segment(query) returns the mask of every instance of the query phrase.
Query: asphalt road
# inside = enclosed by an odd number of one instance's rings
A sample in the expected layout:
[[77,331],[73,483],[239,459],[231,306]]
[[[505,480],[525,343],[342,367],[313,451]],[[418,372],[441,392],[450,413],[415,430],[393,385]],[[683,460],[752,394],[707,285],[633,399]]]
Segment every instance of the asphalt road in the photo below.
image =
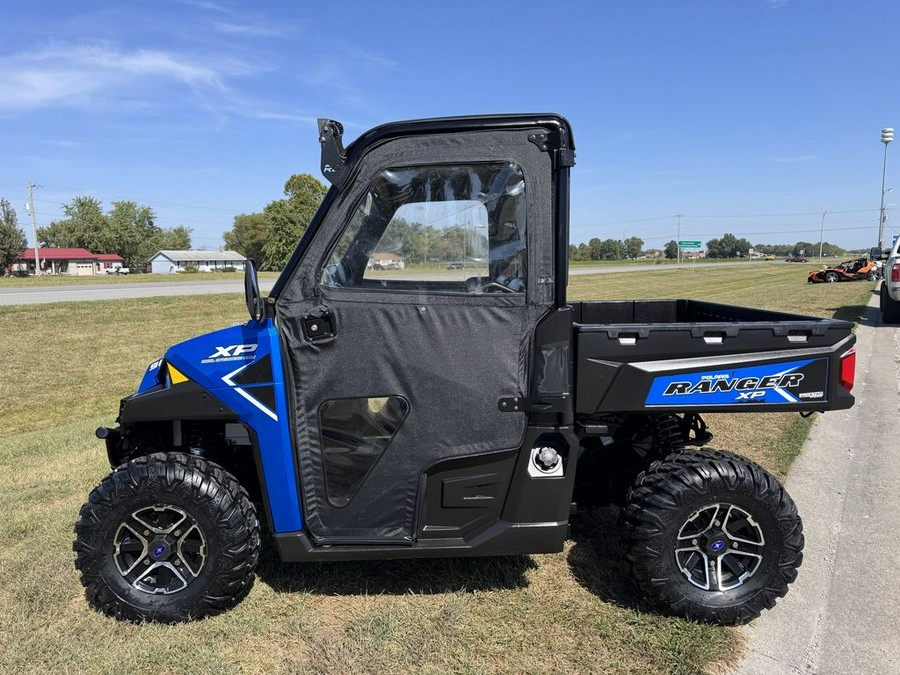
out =
[[[24,287],[0,289],[0,305],[35,304],[68,301],[84,301],[186,295],[229,293],[243,293],[243,281],[174,281],[164,282],[107,284],[88,284]],[[268,292],[274,284],[274,280],[260,280],[261,291]]]
[[882,325],[875,295],[858,330],[855,406],[849,410],[824,414],[816,423],[802,453],[785,483],[803,518],[806,541],[803,565],[787,596],[746,629],[749,637],[747,656],[733,675],[842,675],[852,673],[900,674],[900,584],[897,579],[898,547],[896,536],[900,524],[900,328]]
[[[225,293],[243,293],[243,281],[190,281],[105,284],[88,284],[0,288],[0,305],[35,304],[68,301],[81,301]],[[634,264],[628,265],[573,267],[569,272],[573,276],[634,271],[659,272],[673,270],[669,265]],[[753,261],[755,262],[684,263],[684,268],[700,270],[715,267],[741,265],[746,267],[784,263],[779,261]],[[460,272],[433,275],[434,280],[452,280],[460,278]],[[262,292],[268,292],[274,284],[274,280],[260,280]]]

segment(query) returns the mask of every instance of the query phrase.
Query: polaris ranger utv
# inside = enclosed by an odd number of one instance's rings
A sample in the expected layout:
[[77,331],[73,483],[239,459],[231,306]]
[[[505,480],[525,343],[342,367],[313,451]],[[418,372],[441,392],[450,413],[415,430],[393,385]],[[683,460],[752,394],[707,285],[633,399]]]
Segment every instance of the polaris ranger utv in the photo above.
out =
[[[561,552],[573,512],[610,503],[621,504],[628,566],[639,588],[662,610],[705,621],[733,624],[748,621],[785,594],[802,559],[803,529],[793,502],[775,478],[739,455],[696,448],[711,439],[701,412],[821,411],[851,407],[856,342],[849,323],[689,300],[573,302],[566,299],[570,171],[576,155],[569,123],[559,115],[543,114],[434,119],[390,124],[371,130],[344,149],[340,123],[320,119],[321,171],[333,185],[269,296],[261,297],[252,260],[247,264],[245,289],[250,321],[175,345],[148,367],[137,392],[121,401],[116,427],[99,429],[113,471],[93,490],[76,526],[76,562],[91,605],[121,619],[175,621],[212,614],[237,604],[253,583],[262,518],[282,560],[295,562]],[[379,270],[370,261],[389,258],[398,264]]]

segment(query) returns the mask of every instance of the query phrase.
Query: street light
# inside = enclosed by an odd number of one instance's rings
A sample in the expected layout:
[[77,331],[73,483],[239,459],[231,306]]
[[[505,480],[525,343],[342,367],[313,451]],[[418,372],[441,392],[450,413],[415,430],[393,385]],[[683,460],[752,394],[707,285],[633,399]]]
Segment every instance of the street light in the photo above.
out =
[[884,200],[885,190],[886,160],[887,146],[893,139],[894,128],[884,128],[881,132],[881,141],[884,145],[884,152],[881,197],[880,213],[878,241],[879,258],[883,249],[883,233],[885,221],[885,213]]

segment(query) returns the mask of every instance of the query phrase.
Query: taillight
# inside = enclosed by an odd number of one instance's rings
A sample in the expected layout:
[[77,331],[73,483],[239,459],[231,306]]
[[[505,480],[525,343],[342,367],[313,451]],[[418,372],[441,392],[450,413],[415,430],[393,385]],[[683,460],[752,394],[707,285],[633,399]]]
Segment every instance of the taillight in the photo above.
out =
[[856,355],[855,346],[841,356],[840,367],[840,383],[848,392],[852,390],[855,378]]
[[893,263],[891,270],[891,282],[900,282],[900,263]]

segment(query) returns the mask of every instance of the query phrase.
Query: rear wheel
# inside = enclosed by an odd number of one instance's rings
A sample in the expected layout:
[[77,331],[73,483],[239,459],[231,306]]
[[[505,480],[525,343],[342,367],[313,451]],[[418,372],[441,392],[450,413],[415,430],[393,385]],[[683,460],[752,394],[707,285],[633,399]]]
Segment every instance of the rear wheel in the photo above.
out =
[[742,624],[754,618],[786,593],[802,560],[803,537],[802,524],[792,500],[777,480],[756,464],[732,454],[705,450],[677,453],[653,465],[636,480],[623,511],[628,562],[635,582],[645,595],[662,610],[700,621],[724,624]]
[[259,528],[255,510],[236,478],[214,463],[182,454],[156,454],[131,460],[105,478],[82,507],[73,548],[89,602],[97,609],[121,619],[173,622],[211,615],[235,605],[251,588],[259,550]]
[[890,296],[886,284],[883,280],[880,293],[880,300],[882,319],[882,323],[889,324],[900,323],[900,301],[893,300]]

